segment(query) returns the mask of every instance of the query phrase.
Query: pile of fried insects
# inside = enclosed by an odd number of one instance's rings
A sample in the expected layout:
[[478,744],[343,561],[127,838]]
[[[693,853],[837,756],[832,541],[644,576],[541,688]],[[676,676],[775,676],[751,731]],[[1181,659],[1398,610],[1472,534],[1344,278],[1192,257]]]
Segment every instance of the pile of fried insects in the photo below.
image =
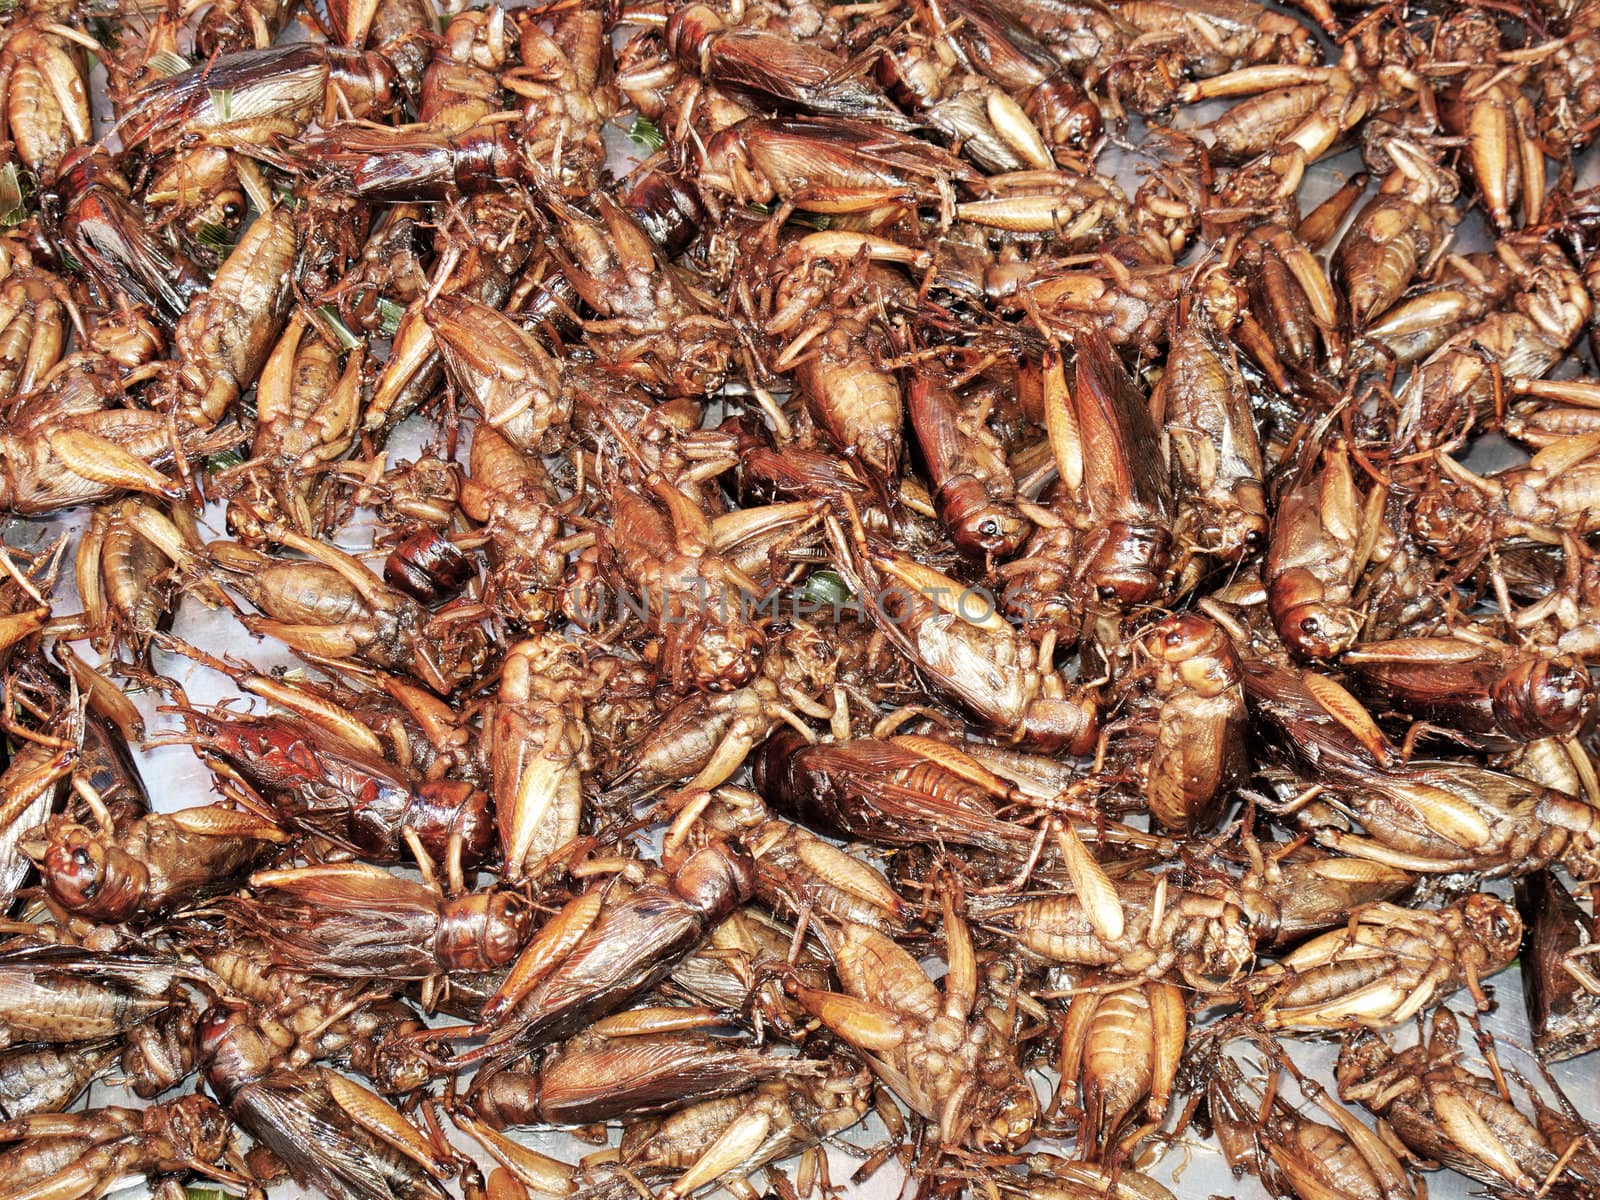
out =
[[[258,1198],[293,1184],[327,1199],[828,1197],[858,1183],[925,1197],[1169,1200],[1161,1161],[1213,1141],[1250,1193],[1315,1200],[1421,1200],[1424,1174],[1447,1166],[1493,1197],[1600,1197],[1600,1137],[1545,1067],[1600,1046],[1600,972],[1589,888],[1600,876],[1595,664],[1600,664],[1600,193],[1583,190],[1583,151],[1600,124],[1600,1],[1263,6],[1250,0],[580,0],[440,13],[429,0],[212,0],[201,4],[11,0],[0,61],[0,504],[16,518],[0,560],[0,931],[0,1200],[89,1200],[137,1178]],[[1521,957],[1527,1045],[1483,1031],[1495,976]],[[161,744],[213,783],[172,796],[135,764]],[[563,1162],[527,1145],[540,1127],[570,1130],[593,1151]],[[1283,1051],[1288,1036],[1329,1042],[1325,1084]],[[84,1107],[85,1089],[110,1079],[148,1103]],[[180,637],[180,608],[228,628],[221,640]],[[219,678],[240,698],[200,704],[185,689]]]

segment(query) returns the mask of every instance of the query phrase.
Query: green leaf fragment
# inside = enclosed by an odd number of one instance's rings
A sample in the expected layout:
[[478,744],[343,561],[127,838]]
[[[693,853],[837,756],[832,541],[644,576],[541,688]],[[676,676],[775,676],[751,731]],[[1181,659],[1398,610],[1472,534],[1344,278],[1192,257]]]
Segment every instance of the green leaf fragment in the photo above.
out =
[[348,328],[339,317],[336,307],[331,304],[324,304],[317,311],[327,323],[331,331],[344,350],[355,350],[364,344],[361,338]]
[[208,475],[218,473],[229,470],[242,464],[244,460],[239,453],[232,451],[221,451],[209,457],[206,461],[205,470]]
[[227,227],[212,223],[201,225],[197,232],[197,240],[201,245],[225,256],[234,246],[234,235]]
[[392,337],[398,331],[399,325],[406,311],[406,307],[386,298],[379,298],[376,306],[380,317],[379,334],[384,337]]
[[629,140],[653,153],[661,149],[665,143],[664,137],[654,122],[642,116],[636,116],[627,133]]
[[208,93],[211,105],[219,120],[226,122],[232,120],[232,112],[233,92],[228,89],[210,89]]
[[818,607],[839,608],[848,604],[854,595],[843,578],[835,571],[823,569],[812,572],[805,582],[801,594],[803,600]]
[[21,223],[27,215],[24,191],[21,177],[16,163],[12,162],[0,169],[0,227],[9,228]]

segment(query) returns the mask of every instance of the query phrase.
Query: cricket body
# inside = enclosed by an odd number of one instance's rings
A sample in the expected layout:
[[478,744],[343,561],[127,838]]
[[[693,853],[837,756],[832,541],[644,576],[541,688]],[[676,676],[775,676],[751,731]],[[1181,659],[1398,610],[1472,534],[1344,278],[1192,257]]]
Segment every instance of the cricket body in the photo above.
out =
[[282,830],[252,815],[217,805],[166,814],[149,814],[99,830],[80,825],[63,816],[54,816],[24,846],[39,865],[46,892],[67,911],[89,920],[118,923],[138,914],[156,914],[177,903],[191,901],[229,886],[270,848],[290,840]]
[[[751,896],[754,872],[748,854],[734,845],[715,841],[683,859],[669,876],[659,872],[635,886],[620,877],[591,887],[564,906],[522,950],[495,995],[484,1005],[481,1021],[463,1032],[486,1039],[481,1046],[456,1056],[447,1066],[486,1061],[491,1072],[538,1048],[571,1035],[622,1006],[663,977],[698,945],[709,927]],[[437,1040],[438,1033],[424,1030],[416,1040]]]
[[1170,1105],[1188,1024],[1185,998],[1176,984],[1154,979],[1105,992],[1089,988],[1071,998],[1062,1032],[1061,1075],[1064,1089],[1070,1084],[1076,1091],[1076,1107],[1083,1113],[1078,1139],[1096,1161],[1114,1161],[1141,1136],[1141,1129],[1123,1137],[1125,1124],[1142,1114],[1149,1123],[1146,1130],[1159,1126]]
[[827,927],[826,937],[843,992],[822,992],[793,983],[791,991],[800,1004],[843,1040],[863,1051],[876,1074],[916,1113],[936,1124],[942,1147],[966,1145],[985,1151],[1012,1152],[1030,1139],[1038,1114],[1038,1101],[1015,1058],[1010,1041],[1010,1022],[1004,1010],[992,1005],[979,1010],[978,962],[968,929],[948,894],[942,897],[948,971],[941,991],[907,952],[878,931],[846,923]]
[[1480,892],[1437,912],[1415,912],[1382,901],[1353,913],[1348,927],[1319,935],[1241,982],[1240,986],[1260,1004],[1260,1019],[1266,1027],[1313,1030],[1357,1025],[1377,1030],[1403,1023],[1426,1008],[1430,1002],[1464,985],[1480,1009],[1489,1007],[1480,982],[1504,968],[1518,954],[1523,926],[1515,911],[1495,897]]
[[1154,724],[1153,753],[1140,762],[1145,776],[1144,797],[1150,814],[1165,828],[1186,833],[1213,823],[1225,791],[1242,779],[1245,767],[1245,706],[1239,658],[1224,630],[1198,613],[1165,617],[1142,636],[1139,643],[1148,661],[1148,684],[1133,689],[1130,704],[1138,719]]

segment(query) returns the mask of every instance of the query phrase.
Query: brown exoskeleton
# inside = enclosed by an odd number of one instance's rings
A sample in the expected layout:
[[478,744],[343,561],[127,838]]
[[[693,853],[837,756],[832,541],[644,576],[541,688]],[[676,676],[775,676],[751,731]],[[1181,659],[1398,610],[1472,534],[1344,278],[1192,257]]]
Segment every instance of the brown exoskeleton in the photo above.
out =
[[228,255],[207,290],[187,308],[173,330],[175,404],[182,423],[201,431],[215,427],[259,376],[288,315],[291,298],[290,283],[296,248],[294,219],[287,207],[280,206],[255,218]]
[[5,33],[0,56],[0,127],[13,145],[17,158],[37,179],[52,181],[68,151],[93,140],[87,85],[87,68],[81,43],[94,41],[66,25],[51,20],[47,11],[18,14]]
[[837,523],[829,521],[838,569],[877,627],[891,643],[911,660],[935,688],[960,703],[997,734],[1043,751],[1060,750],[1085,754],[1094,743],[1099,727],[1099,697],[1095,689],[1073,683],[1054,665],[1054,639],[1047,634],[1042,644],[1004,620],[995,609],[993,595],[980,588],[970,588],[895,549],[866,537],[859,528],[852,543]]
[[1364,335],[1367,341],[1378,345],[1397,367],[1408,367],[1425,359],[1463,328],[1484,319],[1492,310],[1506,301],[1516,284],[1516,276],[1496,254],[1479,252],[1465,255],[1447,254],[1428,283],[1416,288],[1369,323]]
[[512,1068],[495,1072],[474,1087],[468,1100],[479,1119],[496,1130],[518,1125],[579,1124],[617,1120],[633,1122],[747,1091],[771,1080],[798,1082],[821,1073],[823,1062],[764,1052],[729,1036],[725,1016],[704,1008],[649,1007],[629,1010],[607,1017],[552,1050],[536,1070]]
[[7,361],[0,368],[0,400],[9,406],[17,397],[33,392],[60,361],[67,346],[71,295],[60,277],[34,264],[34,257],[20,238],[9,237],[0,243],[0,347],[4,348]]
[[1242,280],[1251,304],[1240,313],[1234,338],[1280,392],[1306,392],[1314,398],[1325,398],[1330,389],[1327,379],[1343,371],[1347,348],[1339,299],[1320,260],[1295,230],[1282,223],[1268,222],[1255,226],[1241,240],[1229,266]]
[[210,1099],[192,1094],[144,1109],[108,1107],[70,1114],[36,1114],[0,1122],[0,1142],[19,1144],[0,1153],[0,1196],[7,1200],[32,1200],[37,1196],[56,1200],[94,1200],[128,1175],[154,1175],[186,1170],[225,1183],[244,1183],[235,1173],[216,1165],[229,1145],[231,1129],[226,1115]]
[[[377,863],[397,863],[414,857],[407,830],[435,863],[455,857],[469,870],[486,860],[495,848],[495,827],[487,793],[463,781],[445,778],[416,783],[381,757],[382,746],[367,729],[368,742],[356,746],[326,724],[315,725],[283,716],[251,716],[187,711],[188,732],[172,738],[218,756],[292,827],[325,839]],[[263,690],[281,704],[284,694],[274,688]]]
[[1340,443],[1328,446],[1319,459],[1302,464],[1280,493],[1263,571],[1269,609],[1281,639],[1298,657],[1332,660],[1349,648],[1359,636],[1363,616],[1352,605],[1355,589],[1383,530],[1381,519],[1386,490],[1378,485],[1362,493],[1348,449]]
[[236,901],[242,920],[268,945],[276,959],[304,971],[341,977],[391,979],[424,978],[456,971],[488,971],[512,961],[525,941],[532,918],[527,905],[514,893],[499,889],[447,894],[439,886],[416,883],[363,863],[340,863],[255,872],[250,881],[256,894]]
[[456,388],[471,401],[488,427],[527,452],[548,453],[565,442],[573,401],[555,357],[533,336],[500,311],[459,294],[446,293],[432,299],[422,308],[442,355],[447,375]]
[[1175,1200],[1173,1193],[1148,1176],[1122,1166],[1111,1168],[1064,1158],[1050,1153],[1037,1153],[1027,1156],[1027,1175],[1003,1173],[993,1181],[1003,1194],[1015,1196],[1025,1200]]
[[1245,68],[1192,83],[1178,90],[1184,102],[1238,96],[1246,97],[1203,127],[1211,136],[1211,156],[1218,162],[1243,162],[1269,151],[1293,150],[1309,165],[1327,153],[1342,135],[1361,123],[1379,99],[1372,78],[1358,61],[1357,43],[1349,42],[1338,66],[1265,65]]
[[[1266,1053],[1269,1073],[1263,1089],[1249,1087],[1238,1062],[1227,1053],[1227,1039],[1216,1033],[1217,1044],[1208,1046],[1204,1063],[1209,1079],[1206,1090],[1209,1123],[1234,1174],[1255,1173],[1273,1194],[1288,1200],[1425,1200],[1426,1193],[1386,1141],[1331,1099],[1321,1085],[1299,1074],[1264,1030],[1250,1034]],[[1311,1119],[1280,1094],[1276,1086],[1280,1069],[1286,1069],[1294,1076],[1302,1095],[1333,1121],[1332,1125]]]
[[1543,1061],[1559,1061],[1580,1055],[1600,1046],[1600,980],[1594,971],[1596,934],[1594,919],[1581,907],[1551,871],[1543,870],[1518,878],[1515,890],[1517,907],[1528,932],[1527,946],[1520,957],[1524,995],[1534,1047]]
[[1235,829],[1227,829],[1211,843],[1221,855],[1237,843],[1242,845],[1243,861],[1224,859],[1226,866],[1207,861],[1191,865],[1194,888],[1204,891],[1218,866],[1222,868],[1224,885],[1238,895],[1258,951],[1284,947],[1342,924],[1351,912],[1372,903],[1393,899],[1411,887],[1418,879],[1414,873],[1363,858],[1340,857],[1298,840],[1288,843],[1260,843],[1245,822]]
[[1521,742],[1572,735],[1590,719],[1595,707],[1595,688],[1579,660],[1447,637],[1359,643],[1342,657],[1341,665],[1353,673],[1359,690],[1401,707],[1408,715],[1476,735]]
[[1313,672],[1298,672],[1252,660],[1245,664],[1244,683],[1253,710],[1272,727],[1277,744],[1296,766],[1316,772],[1327,788],[1324,799],[1361,822],[1365,837],[1309,814],[1307,820],[1322,843],[1346,853],[1420,873],[1471,870],[1498,875],[1524,873],[1555,861],[1585,880],[1600,872],[1600,819],[1588,803],[1517,775],[1456,760],[1402,760],[1365,709],[1339,683]]
[[342,50],[324,43],[307,41],[218,55],[215,59],[170,76],[151,79],[133,99],[117,128],[124,146],[155,154],[198,145],[216,145],[284,164],[279,139],[297,137],[325,108],[330,115],[342,96],[343,111],[360,117],[382,116],[396,103],[393,68],[380,55]]
[[22,846],[37,863],[45,891],[64,911],[91,921],[117,923],[139,915],[153,915],[171,907],[232,887],[236,879],[273,847],[288,841],[290,836],[254,815],[220,806],[192,808],[169,814],[113,815],[94,796],[96,827],[83,825],[60,813],[23,839]]
[[799,712],[820,716],[824,711],[816,698],[836,683],[836,650],[823,630],[797,622],[788,632],[770,642],[759,674],[750,684],[729,693],[693,693],[660,716],[643,739],[630,748],[629,772],[612,784],[623,783],[630,794],[671,781],[688,781],[689,788],[714,788],[727,781],[760,743],[783,723],[812,737]]
[[821,1140],[855,1126],[870,1110],[868,1075],[862,1070],[835,1058],[822,1076],[774,1081],[742,1095],[707,1102],[655,1122],[632,1126],[622,1140],[623,1161],[637,1167],[659,1166],[683,1171],[663,1193],[664,1200],[679,1200],[712,1185],[733,1186],[759,1168],[802,1153],[814,1160]]
[[[727,843],[715,842],[679,861],[670,875],[658,872],[633,885],[623,876],[592,886],[568,903],[538,931],[514,964],[499,989],[483,1009],[481,1021],[459,1032],[487,1039],[481,1046],[438,1063],[444,1069],[486,1061],[491,1072],[549,1043],[563,1039],[621,1007],[669,973],[678,962],[698,945],[708,928],[750,897],[754,871],[747,853]],[[421,1031],[411,1041],[436,1041],[446,1031]]]
[[1000,568],[1006,609],[1021,614],[1027,627],[1053,633],[1065,641],[1075,641],[1085,606],[1124,611],[1162,596],[1171,561],[1173,512],[1170,481],[1162,469],[1159,437],[1146,402],[1103,334],[1096,330],[1075,336],[1076,383],[1069,394],[1059,350],[1048,350],[1042,365],[1044,417],[1060,479],[1047,507],[1029,511],[1041,525],[1016,558]]
[[1378,1034],[1363,1031],[1344,1042],[1335,1071],[1341,1099],[1358,1101],[1383,1121],[1402,1145],[1421,1160],[1444,1164],[1491,1187],[1522,1196],[1537,1196],[1553,1187],[1556,1194],[1580,1196],[1594,1194],[1593,1153],[1569,1157],[1565,1152],[1571,1135],[1556,1143],[1512,1102],[1497,1063],[1491,1063],[1495,1078],[1479,1075],[1460,1065],[1459,1022],[1450,1009],[1435,1008],[1429,1037],[1415,1045],[1396,1052]]
[[1365,331],[1400,299],[1415,278],[1443,255],[1449,244],[1450,228],[1460,217],[1449,205],[1459,193],[1459,182],[1452,173],[1432,163],[1423,148],[1403,137],[1390,137],[1369,148],[1367,158],[1376,170],[1385,161],[1390,169],[1378,191],[1359,211],[1341,239],[1332,261],[1332,281],[1343,288],[1356,331]]
[[922,206],[937,209],[946,225],[954,216],[956,183],[975,185],[979,177],[967,164],[949,152],[910,135],[868,122],[845,118],[821,120],[751,116],[717,133],[705,146],[699,173],[700,184],[744,203],[782,202],[802,210],[820,213],[872,213],[886,208]]
[[778,963],[786,964],[784,974],[796,974],[807,986],[825,988],[831,984],[831,967],[824,951],[813,942],[803,943],[797,957],[790,954],[795,938],[794,930],[771,917],[762,906],[745,904],[710,929],[704,942],[673,969],[670,982],[697,1002],[725,1010],[743,1009],[747,1004],[786,1036],[798,1039],[810,1016],[783,992],[781,981],[772,971]]
[[1414,911],[1384,902],[1367,906],[1350,915],[1348,928],[1330,930],[1242,980],[1240,988],[1255,999],[1258,1017],[1267,1027],[1316,1030],[1359,1025],[1377,1030],[1401,1024],[1456,988],[1466,986],[1480,1010],[1489,1006],[1479,981],[1501,970],[1515,957],[1522,941],[1522,924],[1514,910],[1495,897],[1480,892],[1439,911]]
[[558,850],[576,840],[581,829],[584,809],[583,774],[591,767],[590,733],[585,716],[585,703],[598,697],[609,680],[591,667],[584,647],[555,633],[544,633],[513,646],[502,668],[499,693],[488,723],[487,748],[493,777],[505,879],[515,881],[544,870]]
[[901,742],[866,739],[815,743],[786,728],[767,738],[753,767],[756,787],[777,812],[789,814],[831,836],[894,845],[914,845],[934,840],[1022,857],[1035,836],[1031,829],[998,816],[993,791],[940,764],[937,758]]
[[[373,386],[362,423],[367,430],[391,429],[436,393],[443,369],[434,334],[424,310],[427,301],[454,294],[493,307],[506,303],[515,275],[527,262],[537,240],[526,235],[531,218],[528,198],[523,193],[496,185],[494,191],[466,196],[460,208],[462,219],[435,237],[445,275],[424,288],[425,280],[402,281],[409,303],[393,335],[391,350]],[[372,273],[365,265],[339,286],[365,287],[362,276]],[[387,263],[380,261],[375,271],[381,281],[391,278]],[[369,249],[388,259],[394,254],[382,243]]]
[[558,593],[567,565],[561,537],[562,521],[553,486],[540,456],[522,449],[486,422],[474,428],[469,454],[469,471],[460,488],[460,510],[473,520],[484,523],[480,535],[488,541],[490,599],[502,612],[509,608],[515,617],[530,624],[545,620],[558,605]]
[[767,637],[752,610],[764,590],[716,547],[714,530],[703,509],[679,486],[653,470],[644,476],[644,493],[619,479],[610,487],[611,525],[603,534],[605,547],[651,629],[661,638],[660,667],[663,680],[678,690],[731,691],[751,682],[759,668]]
[[[874,71],[878,82],[905,111],[947,136],[974,165],[985,171],[1004,172],[1030,168],[1046,170],[1057,165],[1044,135],[1018,100],[992,78],[998,74],[1020,82],[1027,77],[1044,82],[1039,90],[1054,98],[1071,89],[1083,100],[1076,81],[1049,58],[1048,51],[1020,27],[985,6],[963,5],[955,24],[978,52],[974,59],[954,52],[947,31],[957,6],[930,6],[912,18],[903,38],[890,40]],[[1081,106],[1088,111],[1075,131],[1080,135],[1098,123],[1098,111],[1090,104]],[[1059,88],[1046,78],[1053,72],[1064,84]],[[984,51],[997,50],[1000,61],[992,61]],[[1053,115],[1071,116],[1057,109]]]
[[603,194],[596,200],[598,219],[547,193],[543,199],[560,249],[558,260],[564,274],[583,300],[600,315],[585,325],[589,344],[603,360],[647,385],[654,384],[675,395],[701,395],[716,389],[725,377],[733,344],[732,327],[670,269],[647,234],[617,203]]
[[[96,508],[78,545],[74,572],[85,620],[99,647],[121,645],[137,659],[145,655],[152,637],[169,622],[180,590],[178,577],[198,564],[202,551],[193,514],[175,504],[168,514],[142,498],[129,497]],[[219,594],[212,585],[197,594],[207,603],[214,603]]]
[[206,552],[224,578],[264,614],[240,619],[253,632],[276,637],[299,651],[335,659],[359,658],[385,669],[414,675],[443,696],[461,682],[476,675],[488,657],[485,632],[448,611],[431,613],[403,591],[389,587],[363,563],[330,545],[285,529],[274,533],[274,539],[309,556],[313,562],[269,556],[230,542],[213,543]]
[[759,796],[742,789],[721,787],[711,799],[689,788],[686,812],[699,812],[707,799],[711,800],[701,816],[717,830],[740,835],[756,863],[756,898],[784,917],[800,919],[803,914],[816,913],[880,930],[892,936],[907,933],[913,923],[909,908],[879,870],[801,827],[771,815]]
[[221,980],[231,1001],[244,1003],[238,1011],[271,1041],[276,1065],[299,1070],[321,1059],[362,1073],[384,1094],[402,1094],[424,1086],[430,1077],[428,1068],[393,1037],[419,1028],[422,1020],[405,1001],[384,996],[381,983],[358,976],[334,978],[294,969],[274,960],[274,950],[267,942],[226,930],[213,943],[203,934],[194,949],[201,962]]
[[1439,110],[1446,131],[1467,141],[1465,163],[1477,185],[1485,211],[1496,231],[1503,234],[1514,225],[1513,208],[1517,209],[1521,225],[1533,225],[1543,208],[1546,188],[1544,153],[1536,135],[1534,106],[1522,89],[1527,69],[1502,64],[1502,35],[1498,23],[1479,12],[1463,9],[1440,22],[1434,45],[1441,62],[1454,64],[1457,74],[1454,85],[1441,91]]
[[[249,462],[228,476],[228,485],[242,489],[252,498],[269,495],[273,506],[298,531],[313,537],[327,530],[337,515],[326,475],[316,469],[340,458],[352,447],[359,425],[365,352],[360,346],[351,352],[341,370],[337,344],[302,313],[293,315],[262,367],[256,390],[256,424]],[[235,528],[251,528],[258,518],[241,512]]]
[[979,966],[969,930],[948,890],[941,898],[948,970],[940,989],[911,955],[880,932],[846,922],[823,922],[818,929],[832,956],[843,992],[818,991],[795,981],[785,989],[841,1039],[865,1052],[874,1071],[913,1111],[936,1126],[941,1149],[953,1149],[964,1144],[983,1151],[1013,1152],[1029,1140],[1039,1115],[1038,1099],[1016,1060],[1011,1016],[996,1004],[980,1004]]
[[709,83],[732,86],[790,109],[816,114],[858,118],[903,131],[912,124],[874,84],[850,71],[845,61],[814,43],[755,28],[729,26],[708,4],[698,3],[683,6],[673,13],[664,32],[667,47],[682,69],[697,72]]
[[924,369],[914,373],[906,387],[906,401],[913,429],[924,460],[940,516],[957,548],[972,558],[986,561],[1010,556],[1019,547],[1030,525],[1016,506],[1015,484],[996,438],[984,425],[981,417],[966,412],[953,391]]
[[1496,245],[1496,253],[1516,282],[1511,299],[1444,342],[1412,373],[1397,396],[1400,407],[1395,443],[1400,447],[1435,448],[1451,445],[1481,429],[1493,427],[1503,419],[1505,404],[1504,376],[1537,379],[1550,372],[1584,331],[1594,306],[1579,274],[1560,246],[1549,240],[1519,234]]
[[1138,644],[1149,665],[1126,681],[1128,718],[1136,735],[1122,743],[1144,780],[1143,793],[1150,814],[1167,829],[1188,832],[1214,822],[1227,789],[1241,781],[1247,768],[1244,743],[1245,707],[1239,658],[1224,629],[1197,613],[1168,616],[1143,633]]
[[208,1015],[199,1032],[204,1079],[235,1122],[279,1159],[296,1179],[329,1195],[364,1200],[400,1195],[417,1200],[447,1200],[443,1182],[462,1169],[455,1152],[439,1148],[396,1109],[372,1091],[341,1074],[320,1066],[296,1071],[278,1066],[277,1047],[251,1023],[250,1014],[217,1008]]
[[115,1042],[107,1040],[76,1045],[25,1045],[0,1052],[0,1103],[12,1119],[38,1113],[60,1112],[71,1106],[89,1083],[117,1059],[120,1049]]
[[597,192],[607,156],[601,129],[619,102],[611,77],[611,25],[600,7],[584,3],[534,20],[524,11],[518,28],[521,65],[501,73],[501,83],[523,102],[519,132],[527,159],[542,167],[569,198],[580,198]]
[[1253,955],[1253,940],[1238,897],[1206,895],[1173,886],[1165,874],[1152,882],[1111,882],[1099,868],[1079,867],[1075,873],[1076,893],[1019,899],[992,910],[985,923],[1014,941],[1027,952],[1043,961],[1079,967],[1095,967],[1115,978],[1107,987],[1121,986],[1127,981],[1159,979],[1174,971],[1192,988],[1212,994],[1246,969]]
[[23,945],[0,952],[0,995],[5,999],[0,1021],[0,1047],[29,1042],[56,1044],[84,1042],[121,1035],[181,1001],[181,980],[211,981],[209,971],[180,963],[175,959],[123,953],[97,953],[65,946]]
[[[1164,1120],[1171,1101],[1188,1025],[1185,998],[1178,986],[1163,980],[1148,980],[1102,992],[1096,985],[1107,981],[1091,978],[1086,989],[1072,998],[1062,1030],[1060,1103],[1069,1084],[1076,1092],[1075,1108],[1083,1114],[1077,1134],[1080,1149],[1094,1161],[1118,1162],[1131,1144]],[[1152,1123],[1124,1136],[1124,1126],[1141,1113]]]
[[1160,427],[1174,478],[1176,514],[1173,533],[1180,560],[1186,555],[1202,555],[1232,564],[1266,541],[1268,533],[1264,460],[1250,405],[1250,397],[1236,351],[1224,334],[1227,302],[1217,305],[1197,297],[1182,320],[1174,313],[1166,371],[1157,394],[1164,418]]

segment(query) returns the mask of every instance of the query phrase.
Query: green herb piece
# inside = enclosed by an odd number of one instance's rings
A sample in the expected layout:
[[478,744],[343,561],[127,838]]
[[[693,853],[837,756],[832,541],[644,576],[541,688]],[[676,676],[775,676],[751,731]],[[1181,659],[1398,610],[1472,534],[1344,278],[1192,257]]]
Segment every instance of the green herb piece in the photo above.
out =
[[664,145],[664,137],[654,122],[642,116],[636,116],[627,133],[629,140],[652,153],[661,149]]
[[398,331],[399,325],[406,311],[406,307],[386,298],[379,298],[376,306],[380,317],[379,334],[384,337],[392,337]]
[[0,227],[9,228],[21,223],[27,215],[23,182],[16,163],[12,162],[0,169]]
[[341,347],[346,350],[353,350],[363,346],[363,341],[342,322],[338,315],[336,307],[331,304],[325,304],[318,309],[319,314],[324,318]]
[[844,579],[835,571],[824,569],[811,572],[802,589],[801,596],[805,601],[818,607],[841,608],[848,604],[854,595]]
[[205,223],[198,230],[196,236],[200,245],[216,252],[224,257],[234,247],[234,234],[228,228],[219,224]]
[[229,89],[209,89],[208,93],[210,102],[220,121],[227,122],[232,119],[233,92]]
[[205,470],[208,475],[215,474],[232,469],[242,464],[244,460],[241,454],[234,451],[222,451],[210,456],[206,461]]

